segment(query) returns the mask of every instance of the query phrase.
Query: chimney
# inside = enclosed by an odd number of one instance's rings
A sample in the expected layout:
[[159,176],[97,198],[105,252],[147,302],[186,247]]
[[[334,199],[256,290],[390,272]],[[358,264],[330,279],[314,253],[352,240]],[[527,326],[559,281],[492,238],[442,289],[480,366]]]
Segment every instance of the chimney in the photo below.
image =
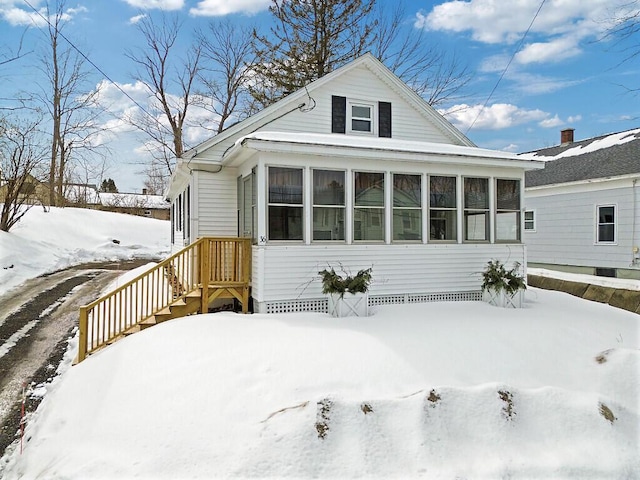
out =
[[147,195],[147,188],[143,188],[142,190],[142,194],[145,195]]
[[568,144],[573,142],[574,140],[574,129],[570,128],[568,129],[561,130],[561,144]]

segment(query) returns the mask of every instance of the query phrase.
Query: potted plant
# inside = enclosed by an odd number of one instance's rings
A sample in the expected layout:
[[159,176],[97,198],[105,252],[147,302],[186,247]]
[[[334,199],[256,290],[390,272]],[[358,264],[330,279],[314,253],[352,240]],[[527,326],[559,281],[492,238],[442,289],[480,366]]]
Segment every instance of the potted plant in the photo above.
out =
[[368,290],[371,280],[371,268],[360,270],[355,276],[349,275],[346,271],[344,276],[338,275],[332,267],[318,272],[322,280],[322,292],[328,295],[328,310],[331,315],[335,317],[358,316],[368,316]]
[[487,263],[487,266],[482,273],[483,280],[482,287],[483,300],[493,305],[508,308],[521,308],[523,301],[524,291],[526,288],[525,276],[519,274],[520,263],[515,262],[513,268],[507,270],[503,263],[498,260],[492,260]]

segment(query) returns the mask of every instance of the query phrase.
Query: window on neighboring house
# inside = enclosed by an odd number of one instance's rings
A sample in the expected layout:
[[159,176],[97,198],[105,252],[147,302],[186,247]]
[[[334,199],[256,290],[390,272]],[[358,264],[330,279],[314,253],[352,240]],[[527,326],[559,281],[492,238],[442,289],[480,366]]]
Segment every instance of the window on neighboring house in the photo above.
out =
[[465,241],[489,241],[489,182],[487,178],[464,178],[464,220],[463,224]]
[[421,179],[421,175],[401,174],[393,174],[393,226],[392,239],[398,241],[407,241],[414,240],[418,241],[422,239],[422,212]]
[[531,210],[526,210],[524,213],[524,227],[525,231],[529,231],[533,232],[536,230],[535,217],[535,211]]
[[615,243],[615,226],[616,217],[615,206],[611,205],[597,206],[597,243]]
[[360,133],[374,133],[374,124],[373,120],[374,116],[374,109],[373,105],[364,103],[349,103],[350,122],[349,123],[351,132]]
[[519,242],[521,237],[520,232],[521,227],[520,198],[520,180],[502,179],[496,179],[496,233],[495,240],[499,242],[511,241],[515,242]]
[[268,240],[303,240],[303,170],[299,168],[269,167],[268,172]]
[[313,170],[313,240],[345,240],[345,230],[344,226],[345,218],[345,171]]
[[384,173],[364,172],[354,172],[354,227],[353,232],[354,240],[359,241],[385,241],[385,203],[384,180]]
[[456,177],[440,176],[429,176],[429,241],[455,241],[457,238],[457,212],[456,189]]

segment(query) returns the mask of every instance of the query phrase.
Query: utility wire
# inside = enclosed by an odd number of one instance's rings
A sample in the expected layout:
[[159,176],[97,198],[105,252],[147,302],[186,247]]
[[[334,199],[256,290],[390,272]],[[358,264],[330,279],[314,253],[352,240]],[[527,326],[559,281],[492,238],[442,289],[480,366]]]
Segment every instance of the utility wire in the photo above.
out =
[[124,95],[130,100],[145,114],[156,122],[161,128],[165,129],[168,134],[173,134],[167,127],[160,122],[131,96],[113,80],[72,42],[57,28],[57,25],[53,25],[48,18],[43,15],[27,0],[23,0],[26,5],[28,6],[52,28],[85,60],[92,66]]
[[491,92],[485,101],[482,107],[478,112],[474,120],[466,130],[465,135],[471,130],[482,113],[486,107],[489,101],[495,92],[498,86],[502,80],[508,69],[515,57],[522,47],[524,41],[532,27],[542,8],[546,1],[547,0],[542,0],[536,12],[527,29],[524,33],[516,49],[513,53],[507,64],[496,83]]

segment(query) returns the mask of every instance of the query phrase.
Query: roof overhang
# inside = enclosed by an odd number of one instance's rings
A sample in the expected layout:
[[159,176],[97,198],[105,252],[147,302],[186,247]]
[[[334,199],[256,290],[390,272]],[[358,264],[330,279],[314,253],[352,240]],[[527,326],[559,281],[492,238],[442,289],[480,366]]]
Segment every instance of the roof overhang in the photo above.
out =
[[374,138],[366,136],[353,136],[338,134],[331,135],[281,132],[256,132],[240,138],[223,156],[222,165],[229,166],[239,165],[256,152],[288,153],[349,158],[380,159],[401,162],[422,162],[445,163],[463,165],[520,168],[524,170],[544,169],[544,161],[524,159],[515,154],[472,147],[437,143],[421,142],[384,138]]

